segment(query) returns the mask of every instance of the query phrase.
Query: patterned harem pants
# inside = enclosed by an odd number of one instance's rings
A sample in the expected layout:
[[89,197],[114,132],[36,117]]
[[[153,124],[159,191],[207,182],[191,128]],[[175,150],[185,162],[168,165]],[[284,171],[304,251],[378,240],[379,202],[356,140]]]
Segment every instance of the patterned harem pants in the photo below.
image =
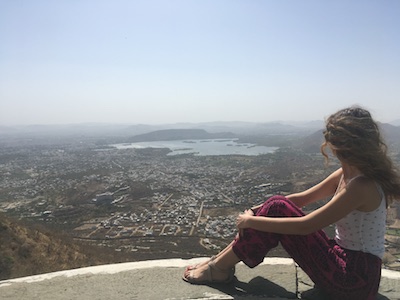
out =
[[[375,299],[378,291],[381,275],[381,259],[374,255],[362,252],[345,249],[336,244],[335,240],[331,239],[321,230],[308,235],[287,235],[263,232],[252,229],[245,229],[241,237],[237,237],[234,242],[232,248],[235,254],[251,269],[261,263],[269,250],[277,246],[279,242],[287,252],[304,271],[315,284],[319,288],[329,295],[333,299],[348,300]],[[282,196],[272,196],[256,212],[256,216],[281,217],[296,217],[303,216],[304,212],[288,199]]]

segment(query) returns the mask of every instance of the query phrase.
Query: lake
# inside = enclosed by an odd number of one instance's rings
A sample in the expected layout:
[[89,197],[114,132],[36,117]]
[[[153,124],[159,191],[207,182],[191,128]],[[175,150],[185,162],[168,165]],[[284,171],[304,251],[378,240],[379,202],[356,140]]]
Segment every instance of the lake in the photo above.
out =
[[186,140],[164,141],[143,142],[118,144],[110,145],[118,149],[126,149],[133,148],[137,149],[150,148],[168,148],[172,151],[167,155],[193,154],[198,156],[217,155],[245,155],[254,156],[262,154],[272,153],[279,148],[277,147],[258,146],[250,143],[240,143],[235,139],[207,139],[203,140]]

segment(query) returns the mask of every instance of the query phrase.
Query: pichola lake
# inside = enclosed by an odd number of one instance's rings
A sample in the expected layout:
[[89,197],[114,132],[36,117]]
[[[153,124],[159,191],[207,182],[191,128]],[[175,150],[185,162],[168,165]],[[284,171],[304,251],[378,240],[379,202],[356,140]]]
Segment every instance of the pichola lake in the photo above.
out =
[[152,148],[168,148],[172,151],[168,155],[193,154],[198,156],[217,155],[245,155],[254,156],[262,154],[272,153],[279,148],[277,147],[258,146],[250,143],[241,143],[237,142],[237,139],[206,139],[204,140],[186,140],[164,141],[143,142],[118,144],[110,145],[113,147],[120,149],[126,149],[133,148],[137,149]]

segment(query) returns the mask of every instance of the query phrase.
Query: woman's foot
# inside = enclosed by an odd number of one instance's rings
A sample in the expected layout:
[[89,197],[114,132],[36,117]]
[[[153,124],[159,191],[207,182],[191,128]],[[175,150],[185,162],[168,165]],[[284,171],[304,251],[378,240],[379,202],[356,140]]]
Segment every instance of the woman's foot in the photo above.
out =
[[212,257],[204,261],[194,265],[191,265],[187,266],[185,270],[188,271],[186,270],[191,270],[196,269],[200,267],[202,267],[206,265],[208,265],[208,263],[214,260],[217,256],[212,256]]
[[218,268],[213,260],[208,262],[201,265],[194,269],[186,269],[182,277],[182,279],[190,283],[195,284],[221,283],[228,283],[232,281],[234,276],[234,268],[226,270]]
[[207,265],[210,261],[214,261],[216,258],[221,256],[228,251],[230,251],[232,248],[232,246],[234,242],[233,240],[229,245],[225,247],[222,251],[217,254],[213,256],[209,259],[197,264],[188,266],[187,265],[186,270],[192,270],[197,268],[200,267]]
[[[188,271],[207,266],[209,263],[214,261],[217,257],[216,255],[204,261],[194,265],[190,265],[186,267],[185,271]],[[231,271],[234,275],[235,271],[235,267],[234,265],[231,269]]]

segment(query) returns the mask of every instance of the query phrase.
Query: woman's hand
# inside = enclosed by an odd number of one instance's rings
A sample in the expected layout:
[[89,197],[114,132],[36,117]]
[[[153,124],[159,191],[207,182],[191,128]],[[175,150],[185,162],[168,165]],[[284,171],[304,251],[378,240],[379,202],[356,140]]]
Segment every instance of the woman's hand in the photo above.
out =
[[248,222],[250,218],[254,216],[253,211],[249,209],[250,210],[247,210],[243,213],[238,216],[237,219],[236,224],[239,230],[247,228],[249,228]]
[[254,215],[256,215],[256,214],[258,211],[263,205],[264,204],[260,204],[255,206],[254,206],[250,208]]
[[253,209],[246,209],[244,212],[244,214],[249,214],[247,215],[254,216],[255,215]]

